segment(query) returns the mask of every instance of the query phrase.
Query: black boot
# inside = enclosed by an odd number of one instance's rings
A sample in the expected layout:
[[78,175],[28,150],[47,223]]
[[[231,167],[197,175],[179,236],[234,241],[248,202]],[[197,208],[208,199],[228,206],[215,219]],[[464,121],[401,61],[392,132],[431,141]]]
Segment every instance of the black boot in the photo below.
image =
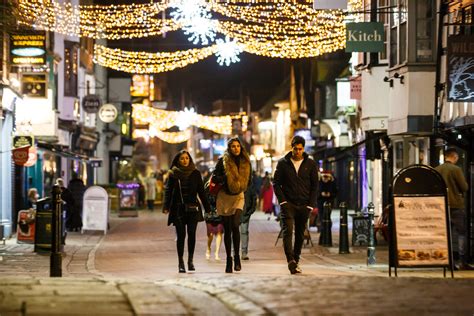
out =
[[232,267],[233,262],[232,261],[232,257],[227,257],[226,263],[226,267],[225,272],[227,273],[231,273],[233,272]]
[[182,257],[180,258],[179,259],[179,273],[186,273],[184,261]]
[[236,271],[240,271],[241,269],[241,264],[240,257],[239,255],[235,255],[234,258],[234,270]]
[[195,271],[195,268],[193,263],[193,259],[192,257],[188,257],[188,271]]

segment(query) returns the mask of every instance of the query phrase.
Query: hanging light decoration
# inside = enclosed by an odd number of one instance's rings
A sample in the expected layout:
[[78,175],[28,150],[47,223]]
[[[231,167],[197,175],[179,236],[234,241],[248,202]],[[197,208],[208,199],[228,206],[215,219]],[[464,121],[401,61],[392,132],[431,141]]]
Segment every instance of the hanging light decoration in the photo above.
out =
[[172,52],[162,52],[156,53],[123,51],[125,50],[108,48],[104,46],[96,44],[94,47],[94,62],[102,66],[121,71],[140,74],[145,73],[159,73],[173,70],[178,68],[182,68],[190,64],[195,63],[210,56],[217,51],[217,46],[209,46],[203,48]]
[[212,19],[212,16],[205,1],[201,0],[176,0],[171,3],[171,7],[175,10],[170,14],[176,24],[180,25],[186,35],[189,35],[188,40],[196,44],[207,45],[215,40],[216,34],[216,29],[217,21]]
[[217,61],[220,66],[224,65],[228,66],[232,63],[240,62],[239,54],[243,51],[242,47],[238,44],[237,40],[232,40],[228,37],[226,37],[225,40],[219,39],[216,41],[217,51],[215,54],[217,57]]

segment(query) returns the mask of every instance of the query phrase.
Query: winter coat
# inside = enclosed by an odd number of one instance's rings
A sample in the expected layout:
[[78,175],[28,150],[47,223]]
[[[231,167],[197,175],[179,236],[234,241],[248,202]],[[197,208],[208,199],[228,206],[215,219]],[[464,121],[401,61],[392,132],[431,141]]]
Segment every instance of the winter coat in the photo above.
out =
[[216,181],[223,184],[222,190],[229,195],[237,195],[241,193],[246,191],[248,186],[251,184],[251,168],[250,161],[241,156],[238,167],[229,153],[225,152],[223,157],[219,158],[214,171],[213,170],[213,175]]
[[310,159],[306,153],[303,154],[303,161],[297,174],[295,168],[291,160],[292,153],[290,152],[278,161],[274,175],[273,182],[274,191],[280,204],[284,202],[289,202],[298,206],[304,206],[317,207],[318,183],[318,169],[314,160]]
[[[197,199],[198,196],[206,212],[210,212],[211,210],[207,197],[204,190],[204,186],[200,172],[196,169],[185,179],[184,179],[179,182],[177,176],[170,174],[165,188],[164,197],[163,210],[169,210],[168,225],[174,224],[175,225],[186,216],[188,221],[191,216],[195,216],[194,214],[189,215],[189,213],[183,214],[181,198],[181,195],[185,204],[192,205],[200,205]],[[202,211],[198,211],[196,215],[195,220],[200,221],[204,221]],[[179,183],[181,187],[181,193],[180,190]]]
[[468,191],[468,184],[462,172],[461,168],[450,162],[446,162],[441,165],[436,167],[435,170],[439,172],[443,178],[445,182],[448,189],[448,203],[450,208],[463,209],[465,208],[464,193]]

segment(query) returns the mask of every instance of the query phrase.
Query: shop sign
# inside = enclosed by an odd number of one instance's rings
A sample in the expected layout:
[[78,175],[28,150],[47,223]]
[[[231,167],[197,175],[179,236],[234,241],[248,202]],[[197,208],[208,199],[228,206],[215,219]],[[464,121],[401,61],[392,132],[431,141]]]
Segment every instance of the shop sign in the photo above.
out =
[[342,9],[347,9],[348,4],[348,0],[314,0],[313,4],[313,8],[316,10],[323,10]]
[[361,76],[353,78],[350,81],[350,99],[357,100],[361,100],[362,85]]
[[36,164],[37,160],[37,150],[35,146],[33,146],[29,148],[28,153],[28,159],[26,163],[23,165],[26,167],[30,167]]
[[359,23],[346,23],[346,52],[382,52],[384,49],[384,27],[383,23],[379,22],[363,22]]
[[46,64],[46,31],[30,31],[19,34],[12,34],[10,37],[10,48],[11,64],[15,66],[21,66],[42,65]]
[[35,240],[35,223],[36,211],[32,209],[28,210],[22,210],[18,212],[17,236],[17,241],[20,243],[29,243],[33,244]]
[[16,165],[22,166],[27,162],[29,157],[29,153],[28,151],[30,147],[25,146],[25,147],[14,148],[12,151],[12,156],[13,160]]
[[34,74],[23,74],[21,84],[22,90],[22,94],[29,97],[42,98],[46,98],[47,88],[47,78],[46,74],[40,73]]
[[99,110],[99,117],[102,121],[106,123],[110,123],[114,121],[117,117],[118,115],[118,111],[116,107],[112,104],[108,103],[110,104],[104,104]]
[[20,135],[16,135],[18,136],[13,136],[13,142],[12,140],[13,148],[28,147],[33,147],[34,143],[34,136]]
[[82,101],[82,105],[85,112],[90,113],[96,113],[98,112],[101,105],[101,100],[99,96],[97,95],[88,95],[84,97]]
[[450,102],[474,102],[474,35],[451,36],[448,38],[447,71],[448,94],[447,99]]
[[104,231],[104,235],[107,231],[109,210],[109,205],[108,203],[109,197],[105,189],[101,187],[97,186],[92,186],[87,189],[84,194],[83,203],[83,215],[82,213],[83,225],[82,230],[97,230]]

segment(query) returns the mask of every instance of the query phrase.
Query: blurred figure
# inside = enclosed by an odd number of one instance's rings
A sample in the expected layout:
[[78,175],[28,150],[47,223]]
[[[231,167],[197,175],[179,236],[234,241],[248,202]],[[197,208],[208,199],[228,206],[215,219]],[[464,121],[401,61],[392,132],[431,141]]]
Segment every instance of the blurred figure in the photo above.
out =
[[256,210],[257,208],[261,209],[261,194],[263,179],[256,171],[253,171],[252,178],[253,186],[255,189],[255,190],[257,201]]
[[441,165],[436,167],[435,170],[439,172],[443,178],[448,189],[448,200],[450,215],[450,222],[453,239],[457,238],[458,247],[457,251],[459,255],[459,262],[455,269],[466,270],[474,270],[468,263],[467,237],[467,225],[465,205],[465,195],[469,188],[468,184],[464,176],[462,169],[456,165],[459,159],[459,155],[455,148],[449,148],[444,152],[445,162]]
[[222,242],[223,232],[224,234],[224,228],[223,224],[222,217],[217,214],[216,207],[216,199],[214,195],[209,194],[209,176],[208,179],[205,183],[205,191],[208,198],[210,204],[211,212],[206,214],[205,218],[207,231],[207,240],[206,259],[210,261],[212,241],[215,239],[216,241],[215,254],[215,260],[220,261],[219,253]]
[[69,181],[68,188],[74,199],[74,201],[70,215],[67,219],[66,226],[70,231],[78,231],[82,229],[82,221],[83,199],[86,188],[83,181],[79,177],[77,174],[73,174],[73,179]]
[[241,231],[241,240],[242,260],[249,260],[248,254],[249,234],[249,223],[251,215],[255,212],[257,205],[257,196],[256,191],[252,182],[251,184],[245,193],[245,202],[243,211],[241,215],[241,223],[240,227]]
[[32,209],[36,210],[36,204],[39,198],[39,196],[38,192],[36,188],[31,188],[28,190],[27,199],[28,197],[27,205],[28,209]]
[[318,214],[314,222],[310,223],[311,226],[316,226],[320,227],[324,214],[324,203],[329,202],[334,208],[334,201],[336,197],[338,191],[336,183],[334,178],[330,171],[321,171],[321,180],[319,183],[318,209]]
[[265,175],[262,182],[261,196],[262,202],[262,209],[264,213],[268,215],[268,220],[270,220],[272,212],[273,214],[274,212],[273,195],[273,188],[271,182],[271,178],[268,172],[265,172]]
[[147,204],[147,206],[148,210],[153,211],[154,209],[154,204],[156,197],[156,180],[155,176],[153,172],[151,172],[145,180],[145,193]]

